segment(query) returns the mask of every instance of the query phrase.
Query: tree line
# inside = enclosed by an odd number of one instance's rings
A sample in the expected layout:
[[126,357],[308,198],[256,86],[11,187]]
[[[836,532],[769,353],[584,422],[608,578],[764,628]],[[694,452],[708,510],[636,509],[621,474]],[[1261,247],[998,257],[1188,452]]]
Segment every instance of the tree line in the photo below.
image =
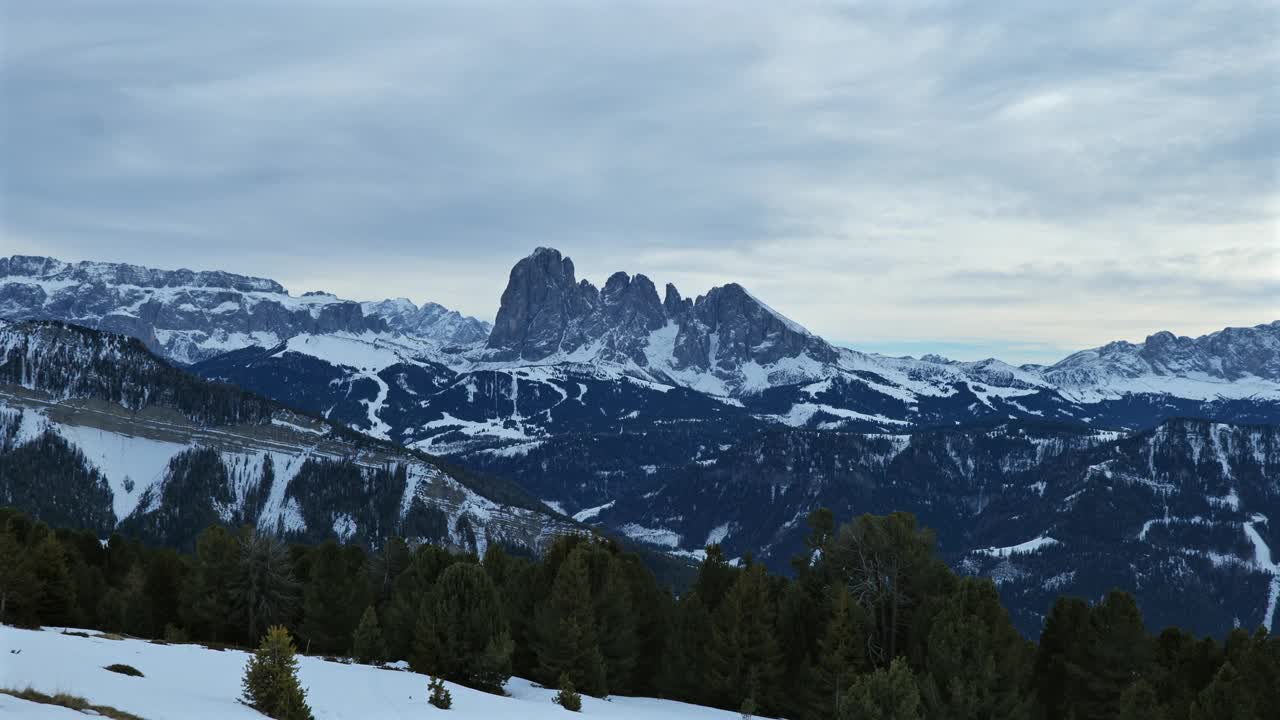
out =
[[14,510],[0,510],[0,621],[22,625],[77,626],[144,637],[218,645],[256,646],[270,626],[286,627],[304,652],[370,663],[406,659],[414,670],[494,693],[514,674],[597,697],[612,694],[662,697],[761,715],[794,718],[1024,718],[1030,720],[1255,718],[1280,705],[1280,642],[1265,631],[1236,630],[1221,642],[1172,627],[1151,635],[1132,596],[1117,590],[1094,602],[1061,597],[1048,612],[1038,644],[1021,637],[1011,622],[990,579],[956,576],[936,555],[933,537],[908,514],[864,515],[838,527],[828,510],[812,513],[806,551],[794,559],[791,576],[774,575],[748,557],[731,563],[715,545],[708,548],[692,585],[677,593],[659,583],[638,556],[601,537],[559,537],[536,559],[492,546],[480,557],[394,538],[375,551],[334,542],[287,545],[269,534],[211,526],[200,535],[190,555],[114,535],[103,543],[92,531],[52,529]]

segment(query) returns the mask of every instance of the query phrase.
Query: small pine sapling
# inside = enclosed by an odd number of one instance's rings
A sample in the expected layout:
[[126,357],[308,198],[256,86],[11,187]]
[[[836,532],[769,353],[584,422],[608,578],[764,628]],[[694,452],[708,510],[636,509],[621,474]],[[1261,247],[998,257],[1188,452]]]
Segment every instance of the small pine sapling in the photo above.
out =
[[572,681],[567,673],[562,673],[559,679],[559,691],[553,701],[568,711],[577,712],[581,710],[582,703],[580,695],[577,692]]
[[429,680],[428,686],[429,690],[428,702],[433,706],[443,710],[451,709],[451,694],[444,684],[443,679],[432,676]]
[[385,656],[385,645],[375,610],[371,605],[364,613],[354,633],[352,654],[356,662],[364,664],[376,664],[381,663]]
[[247,664],[243,680],[243,699],[246,704],[276,720],[313,720],[313,715],[305,699],[306,692],[300,685],[297,675],[298,662],[296,658],[296,649],[287,629],[278,625],[269,628],[259,648]]

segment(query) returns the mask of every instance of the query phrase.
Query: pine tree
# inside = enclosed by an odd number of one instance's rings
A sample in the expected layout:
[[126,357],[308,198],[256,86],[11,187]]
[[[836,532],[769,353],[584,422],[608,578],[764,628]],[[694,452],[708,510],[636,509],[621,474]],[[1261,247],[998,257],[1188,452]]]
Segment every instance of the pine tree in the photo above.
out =
[[781,654],[774,632],[774,610],[769,593],[769,581],[763,566],[756,564],[741,573],[715,614],[708,658],[706,680],[709,692],[719,705],[728,708],[737,707],[745,697],[753,697],[765,713],[782,709],[780,699],[776,695],[781,668]]
[[313,551],[308,582],[305,587],[303,604],[304,618],[300,635],[307,641],[309,651],[321,653],[337,653],[346,650],[358,619],[358,608],[364,605],[364,579],[361,565],[332,539],[323,543]]
[[707,650],[711,642],[712,628],[712,618],[696,592],[690,592],[681,598],[677,604],[670,642],[666,653],[662,684],[664,696],[673,697],[700,704],[708,701],[705,677],[707,673]]
[[858,676],[851,685],[839,716],[846,720],[919,720],[923,717],[920,697],[916,680],[904,659],[896,657],[887,669],[881,668],[871,673]]
[[548,596],[537,610],[536,644],[539,664],[539,676],[548,684],[565,673],[576,687],[587,694],[602,697],[607,693],[605,664],[597,639],[587,564],[587,550],[581,546],[572,551],[560,567]]
[[714,613],[734,583],[739,571],[728,564],[719,544],[711,544],[705,550],[705,556],[699,568],[699,572],[693,588],[708,611]]
[[162,634],[164,626],[180,621],[182,587],[188,572],[188,564],[182,556],[171,548],[158,548],[149,553],[145,567],[145,578],[144,591],[151,609],[151,629],[148,636],[156,636]]
[[31,562],[37,583],[36,610],[40,623],[50,625],[69,625],[76,600],[74,587],[65,552],[62,546],[53,535],[47,535],[31,552],[32,558]]
[[870,669],[865,656],[865,639],[860,608],[853,604],[845,588],[837,588],[832,604],[831,616],[821,643],[817,675],[818,685],[818,706],[825,717],[833,716],[842,705],[842,698],[857,675]]
[[1169,717],[1160,703],[1153,687],[1145,680],[1140,679],[1128,687],[1121,696],[1118,720],[1164,720]]
[[595,603],[595,613],[601,652],[605,663],[607,684],[611,692],[627,694],[631,691],[633,675],[639,650],[636,634],[636,620],[630,590],[620,562],[611,556],[605,566],[606,579]]
[[1045,621],[1037,651],[1035,668],[1036,692],[1048,720],[1070,720],[1079,699],[1088,669],[1087,647],[1092,631],[1090,623],[1090,609],[1086,601],[1076,598],[1058,598]]
[[233,613],[233,600],[229,589],[236,574],[239,557],[239,548],[235,537],[223,527],[213,525],[197,537],[194,563],[180,594],[180,615],[195,636],[207,638],[216,642],[224,639],[228,634]]
[[278,720],[314,720],[311,711],[305,700],[306,691],[301,687],[297,677],[296,649],[288,632],[283,626],[276,625],[269,628],[259,648],[246,666],[243,682],[243,701],[258,711]]
[[1031,714],[1029,667],[1033,656],[1030,646],[1018,634],[1000,603],[994,584],[988,579],[964,578],[954,593],[944,601],[940,610],[933,618],[926,645],[926,675],[921,678],[922,694],[928,717],[943,720],[964,720],[977,717],[1028,718]]
[[388,539],[386,546],[378,558],[377,569],[381,572],[376,576],[377,580],[376,601],[380,610],[385,610],[387,605],[390,601],[395,579],[406,569],[412,561],[412,555],[408,545],[404,538],[395,536]]
[[442,679],[433,676],[429,678],[428,687],[428,700],[429,704],[439,709],[446,710],[451,708],[452,700],[450,691],[446,688]]
[[150,632],[152,624],[151,604],[146,594],[145,576],[142,561],[133,564],[118,587],[111,588],[100,600],[97,607],[97,613],[101,621],[103,628],[111,632],[142,636]]
[[385,646],[374,607],[370,605],[365,611],[355,631],[352,644],[352,655],[357,662],[365,664],[376,664],[381,663],[385,656]]
[[1146,632],[1141,614],[1133,597],[1121,591],[1112,591],[1090,612],[1090,629],[1080,701],[1081,714],[1090,717],[1113,717],[1118,713],[1120,697],[1150,658],[1151,641]]
[[573,682],[568,673],[562,673],[559,678],[557,694],[552,701],[560,705],[565,709],[572,712],[580,712],[582,703],[581,698],[576,690]]
[[236,567],[229,587],[235,608],[244,620],[249,637],[255,637],[262,626],[285,621],[297,603],[297,584],[293,578],[292,561],[286,547],[274,537],[246,530],[239,538],[239,549]]
[[31,562],[31,557],[20,544],[11,532],[4,528],[0,533],[0,623],[8,623],[17,620],[26,624],[34,623],[36,601],[41,588]]
[[471,563],[458,563],[446,569],[422,604],[415,634],[415,650],[413,665],[415,670],[441,676],[454,682],[493,692],[499,692],[510,675],[510,660],[512,645],[501,603],[496,590],[483,568]]
[[[654,575],[635,554],[626,554],[616,557],[619,566],[629,585],[632,610],[631,615],[635,639],[635,659],[628,692],[635,695],[652,697],[658,695],[663,679],[664,656],[667,644],[671,641],[670,628],[674,611],[674,598],[670,592],[659,586]],[[613,691],[624,692],[612,687]]]
[[874,665],[882,667],[906,651],[907,630],[915,625],[916,611],[927,606],[930,598],[947,593],[955,581],[955,577],[934,552],[933,532],[918,527],[915,517],[908,513],[896,512],[884,517],[864,515],[843,526],[829,545],[825,563],[836,581],[848,588],[853,600],[860,605],[868,622],[868,657]]
[[1227,659],[1220,668],[1211,683],[1201,691],[1190,713],[1191,720],[1253,720],[1260,717],[1252,696],[1253,690],[1242,679],[1231,661]]
[[391,598],[382,621],[389,659],[409,659],[414,651],[413,647],[421,606],[440,574],[455,561],[454,557],[442,548],[424,544],[415,551],[407,568],[393,581]]

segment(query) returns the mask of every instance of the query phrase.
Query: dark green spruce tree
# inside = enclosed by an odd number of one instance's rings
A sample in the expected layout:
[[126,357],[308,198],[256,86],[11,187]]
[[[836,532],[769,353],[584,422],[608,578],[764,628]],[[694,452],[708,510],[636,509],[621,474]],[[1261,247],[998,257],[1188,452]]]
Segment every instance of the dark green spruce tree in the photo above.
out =
[[181,593],[181,618],[193,636],[220,642],[238,634],[232,624],[234,601],[230,589],[237,572],[239,557],[239,546],[235,537],[225,529],[215,525],[205,530],[197,537],[194,561]]
[[608,694],[605,663],[597,637],[588,566],[588,549],[580,546],[574,549],[560,566],[548,596],[536,610],[535,646],[538,658],[538,678],[544,685],[554,686],[564,674],[580,692],[599,697]]
[[303,605],[304,619],[300,634],[311,652],[333,654],[347,651],[356,625],[359,621],[360,608],[365,607],[368,601],[364,571],[363,552],[357,547],[343,548],[331,539],[312,550],[309,579],[305,587]]
[[358,662],[364,664],[379,664],[385,659],[386,653],[385,645],[374,606],[370,605],[365,611],[355,631],[352,641],[352,657]]
[[735,710],[749,697],[764,714],[778,713],[786,703],[778,691],[782,667],[782,655],[774,628],[775,609],[770,593],[770,582],[763,565],[755,564],[741,573],[713,615],[711,641],[708,648],[706,682],[711,695],[719,706]]
[[421,605],[415,636],[415,649],[412,666],[417,671],[490,692],[500,692],[511,673],[512,643],[497,590],[482,567],[473,562],[456,563],[445,570]]

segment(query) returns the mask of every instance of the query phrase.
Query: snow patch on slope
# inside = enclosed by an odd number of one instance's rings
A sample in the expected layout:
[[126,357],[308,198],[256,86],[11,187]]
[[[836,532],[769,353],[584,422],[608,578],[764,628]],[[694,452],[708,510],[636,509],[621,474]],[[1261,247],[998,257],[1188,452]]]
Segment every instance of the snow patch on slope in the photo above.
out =
[[54,424],[55,431],[83,453],[90,464],[97,468],[107,480],[113,495],[113,508],[117,521],[122,520],[134,511],[145,492],[163,482],[171,458],[192,447],[187,444],[172,443],[115,433],[86,426]]

